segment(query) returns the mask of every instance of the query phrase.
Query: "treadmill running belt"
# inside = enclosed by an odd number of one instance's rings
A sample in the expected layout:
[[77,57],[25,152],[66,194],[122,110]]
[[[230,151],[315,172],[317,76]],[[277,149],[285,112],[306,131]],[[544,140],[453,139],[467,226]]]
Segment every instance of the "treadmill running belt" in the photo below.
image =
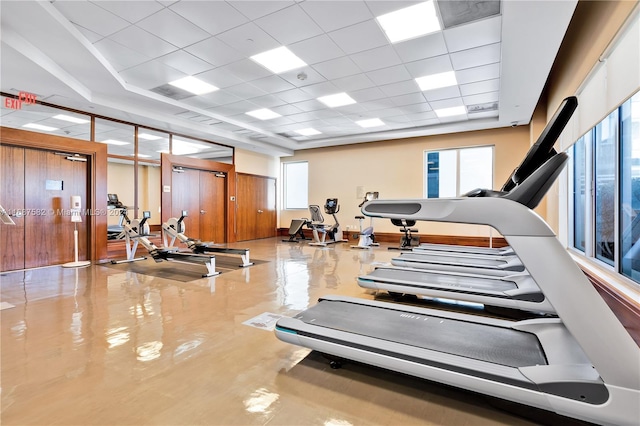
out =
[[474,257],[453,256],[430,254],[419,252],[403,253],[396,259],[406,261],[448,265],[453,264],[464,266],[471,266],[493,268],[499,267],[506,264],[508,262],[503,258],[489,259]]
[[520,367],[547,364],[543,350],[536,336],[530,333],[494,326],[473,323],[434,316],[418,315],[409,311],[384,309],[346,302],[324,300],[299,314],[295,318],[309,324],[394,342],[511,367]]
[[362,277],[362,279],[373,280],[384,280],[390,283],[395,283],[410,286],[425,286],[444,287],[455,290],[477,291],[481,290],[490,291],[498,291],[503,292],[518,289],[517,285],[512,281],[489,278],[481,278],[469,276],[462,276],[450,275],[439,273],[431,273],[423,271],[406,270],[389,268],[377,268],[368,275]]

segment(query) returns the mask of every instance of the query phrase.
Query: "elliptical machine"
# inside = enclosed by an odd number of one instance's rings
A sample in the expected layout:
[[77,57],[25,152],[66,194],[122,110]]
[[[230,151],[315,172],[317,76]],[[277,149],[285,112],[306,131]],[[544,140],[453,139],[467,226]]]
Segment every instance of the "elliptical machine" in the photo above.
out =
[[[379,246],[380,244],[375,241],[374,231],[373,224],[373,217],[370,217],[370,223],[367,228],[363,229],[363,224],[364,216],[358,216],[354,218],[359,220],[359,228],[360,228],[358,245],[352,245],[351,248],[368,249],[373,246]],[[379,193],[377,192],[367,192],[363,201],[357,206],[360,208],[368,201],[378,199]]]
[[330,226],[324,223],[324,218],[321,213],[319,205],[310,205],[309,208],[311,215],[311,221],[306,224],[312,229],[314,241],[308,245],[317,246],[325,246],[332,243],[342,242],[346,242],[349,240],[343,239],[343,234],[338,221],[336,215],[340,208],[337,198],[330,198],[326,200],[324,207],[325,213],[333,216],[334,224]]

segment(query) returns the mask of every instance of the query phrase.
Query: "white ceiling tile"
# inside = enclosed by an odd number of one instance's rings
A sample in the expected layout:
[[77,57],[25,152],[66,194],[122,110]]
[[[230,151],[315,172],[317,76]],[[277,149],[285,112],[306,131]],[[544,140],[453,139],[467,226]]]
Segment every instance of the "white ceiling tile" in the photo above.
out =
[[343,56],[344,52],[336,45],[330,37],[324,34],[289,45],[288,47],[292,52],[306,63],[310,65],[336,58]]
[[326,106],[320,102],[315,99],[312,99],[308,100],[294,103],[292,104],[301,110],[306,112],[311,111],[313,111],[321,109],[326,108]]
[[303,87],[302,90],[312,95],[316,98],[318,97],[325,96],[341,92],[332,82],[326,82],[320,83],[308,86]]
[[251,81],[252,85],[260,89],[269,93],[275,93],[292,89],[294,88],[294,86],[279,76],[277,75],[270,76]]
[[396,117],[403,114],[403,111],[399,108],[386,108],[388,109],[384,109],[375,111],[375,113],[379,118],[384,119],[385,123],[386,125],[387,123],[387,118],[392,117]]
[[378,88],[376,87],[372,87],[367,89],[357,90],[349,93],[351,97],[358,102],[364,102],[383,98],[387,95]]
[[366,112],[366,109],[361,105],[357,103],[354,104],[346,105],[334,108],[334,110],[338,111],[343,114],[356,114]]
[[213,36],[190,46],[184,48],[184,50],[203,60],[212,64],[218,67],[237,61],[243,58],[244,56]]
[[217,38],[225,43],[240,53],[248,57],[269,50],[282,46],[281,44],[255,24],[251,22],[229,30],[217,35]]
[[291,103],[306,101],[314,98],[314,96],[300,89],[286,90],[288,91],[279,92],[275,95],[277,96],[286,102]]
[[202,73],[196,75],[196,77],[200,79],[221,89],[242,83],[244,80],[241,79],[228,72],[224,67],[220,67],[212,70],[206,71]]
[[328,32],[374,18],[363,1],[307,1],[300,4],[306,13],[326,32]]
[[265,68],[261,66],[249,59],[244,59],[215,69],[217,70],[222,70],[244,81],[250,81],[272,75],[272,73]]
[[401,60],[392,46],[388,45],[361,52],[351,55],[352,60],[356,63],[361,70],[365,72],[385,68],[396,65],[401,64]]
[[114,41],[130,48],[149,57],[158,57],[172,52],[178,49],[175,46],[153,35],[142,29],[135,26],[130,26],[110,36],[110,39]]
[[386,117],[386,121],[388,125],[393,125],[395,124],[402,127],[405,127],[411,120],[403,114],[402,115],[398,115],[394,116]]
[[274,95],[267,94],[260,96],[254,97],[250,97],[251,102],[252,102],[260,106],[260,107],[272,109],[276,107],[285,105],[285,102],[281,99]]
[[406,114],[406,117],[413,122],[418,121],[426,120],[437,119],[437,115],[432,111],[423,111],[425,112],[420,112],[408,114]]
[[210,110],[216,113],[227,116],[232,116],[242,114],[244,114],[249,111],[255,110],[260,108],[259,106],[249,101],[243,101],[245,100],[212,108]]
[[409,80],[381,86],[378,87],[388,96],[397,96],[420,92],[420,90],[417,84],[414,80]]
[[335,126],[341,126],[347,123],[351,123],[351,120],[343,116],[335,116],[337,117],[323,119],[323,121],[330,125]]
[[295,1],[266,1],[262,0],[254,1],[230,1],[229,3],[236,9],[251,20],[259,18],[295,4]]
[[339,112],[334,109],[330,108],[326,108],[326,109],[317,110],[309,112],[310,115],[316,119],[320,119],[324,120],[324,119],[336,117],[341,115],[340,112]]
[[492,18],[486,19],[444,30],[443,32],[449,52],[454,52],[489,44],[496,43],[501,41],[502,22],[502,16],[497,16]]
[[302,112],[297,114],[289,115],[287,117],[297,123],[301,123],[310,121],[315,119],[316,118],[311,115],[311,112]]
[[345,53],[350,54],[379,47],[388,44],[386,37],[374,20],[369,20],[364,22],[340,29],[329,33],[329,35],[332,39]]
[[215,35],[231,29],[248,22],[248,19],[226,2],[222,1],[180,1],[170,6],[170,9],[204,30],[210,34]]
[[436,118],[431,119],[411,121],[412,127],[424,127],[436,125],[441,124],[441,123],[440,119]]
[[303,111],[293,105],[287,104],[284,105],[276,106],[271,108],[273,111],[283,116],[287,116],[300,113]]
[[459,70],[469,68],[500,62],[501,54],[501,43],[494,43],[496,44],[487,45],[461,51],[456,52],[451,54],[451,61],[455,70]]
[[105,38],[101,35],[76,24],[74,24],[74,25],[90,43],[95,43]]
[[346,92],[351,92],[375,86],[371,79],[364,74],[358,74],[354,75],[332,80],[334,85],[340,89]]
[[229,93],[243,99],[249,99],[255,97],[262,96],[268,93],[248,83],[242,83],[240,84],[225,88],[224,90]]
[[381,15],[401,9],[423,2],[424,0],[409,1],[399,0],[373,0],[369,1],[365,1],[374,16],[377,17]]
[[66,2],[54,2],[53,6],[57,9],[72,23],[79,25],[103,36],[108,36],[121,30],[130,25],[128,21],[90,2],[80,2],[68,1]]
[[398,111],[399,110],[404,114],[413,114],[415,113],[431,111],[431,107],[430,106],[427,102],[422,102],[424,103],[419,103],[408,105],[406,105],[398,107]]
[[110,64],[118,71],[138,65],[149,60],[150,58],[138,52],[136,52],[126,47],[107,38],[106,38],[94,44],[94,45]]
[[398,65],[391,67],[382,69],[369,72],[365,73],[372,81],[378,85],[382,85],[394,83],[402,81],[410,80],[411,76],[407,70],[403,65]]
[[219,90],[203,95],[201,95],[198,97],[209,100],[215,105],[224,105],[233,103],[237,102],[241,100],[240,98],[227,92],[224,90]]
[[159,58],[159,60],[165,64],[170,66],[189,75],[195,75],[212,69],[213,65],[196,57],[193,55],[183,50],[179,50]]
[[464,106],[464,104],[461,98],[450,98],[452,99],[447,99],[430,102],[431,107],[433,110],[460,106]]
[[187,98],[181,100],[181,102],[186,104],[191,105],[197,108],[206,109],[212,108],[219,105],[209,99],[205,98],[201,95],[199,96],[195,96]]
[[464,121],[468,121],[468,117],[465,113],[464,115],[458,115],[438,118],[438,122],[441,124],[450,123],[460,122]]
[[201,29],[184,18],[168,9],[164,9],[138,22],[136,25],[172,44],[179,47],[184,47],[205,39],[210,36],[207,32]]
[[323,33],[322,29],[296,4],[253,21],[261,28],[282,44],[287,45],[317,36]]
[[463,97],[463,102],[464,100],[465,105],[472,105],[485,103],[498,102],[499,100],[499,92],[489,92],[491,93],[486,93],[468,96]]
[[121,18],[133,23],[145,18],[161,10],[165,6],[155,1],[141,0],[134,0],[118,1],[110,0],[108,1],[93,1],[96,5],[113,13]]
[[128,83],[146,89],[151,89],[186,76],[186,74],[163,64],[158,60],[154,60],[125,70],[119,73]]
[[457,98],[461,96],[458,86],[448,86],[450,87],[445,87],[437,89],[422,92],[429,103],[430,102],[444,99]]
[[422,92],[417,93],[412,93],[404,95],[390,97],[396,106],[401,106],[422,103],[427,102]]
[[400,58],[405,62],[409,62],[441,55],[448,53],[443,34],[442,32],[437,32],[425,36],[412,39],[394,44],[393,46]]
[[361,73],[357,65],[348,57],[344,56],[343,57],[334,59],[313,65],[315,66],[312,67],[324,77],[329,80],[340,78]]
[[500,87],[500,79],[493,79],[489,80],[479,81],[474,83],[464,84],[460,85],[460,88],[462,96],[468,96],[482,93],[493,92],[498,91]]
[[496,79],[500,77],[500,64],[495,63],[497,64],[493,64],[456,71],[456,77],[459,85],[482,81],[485,80]]
[[374,111],[383,109],[387,109],[395,107],[395,104],[391,100],[387,98],[382,98],[384,99],[380,99],[359,103],[368,111]]
[[410,73],[411,77],[416,78],[425,76],[449,71],[453,70],[449,56],[448,54],[421,60],[405,64],[406,69]]

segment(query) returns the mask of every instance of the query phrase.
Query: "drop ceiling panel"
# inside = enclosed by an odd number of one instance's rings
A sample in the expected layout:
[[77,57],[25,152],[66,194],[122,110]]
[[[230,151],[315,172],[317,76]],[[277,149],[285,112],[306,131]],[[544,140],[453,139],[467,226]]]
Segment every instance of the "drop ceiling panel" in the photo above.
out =
[[374,18],[365,3],[361,1],[307,1],[300,4],[304,10],[326,33],[335,30],[368,20]]
[[446,87],[427,91],[424,91],[423,93],[425,97],[429,102],[441,100],[443,99],[458,98],[461,96],[460,91],[458,86],[450,86]]
[[172,52],[178,49],[177,47],[146,31],[135,26],[130,26],[110,36],[111,40],[127,47],[137,52],[150,57],[158,57]]
[[137,66],[129,68],[121,72],[120,75],[129,83],[145,89],[150,89],[184,77],[186,76],[186,74],[171,67],[162,64],[160,60],[153,60]]
[[185,46],[184,50],[205,61],[217,67],[225,65],[243,59],[244,56],[223,42],[214,37],[212,37],[186,47]]
[[468,96],[482,93],[498,91],[500,87],[500,79],[492,79],[490,80],[478,81],[478,82],[460,85],[461,94],[464,96]]
[[163,63],[188,75],[195,75],[213,69],[213,65],[200,59],[193,55],[183,50],[179,50],[158,58]]
[[444,30],[443,33],[449,52],[454,52],[481,46],[500,42],[501,38],[502,25],[502,18],[498,16]]
[[256,20],[255,23],[280,43],[286,45],[317,36],[323,33],[322,29],[296,4],[263,17]]
[[108,36],[125,28],[129,25],[129,22],[102,8],[91,2],[61,1],[57,1],[52,5],[63,13],[66,18],[71,22],[88,29],[103,36]]
[[389,67],[401,64],[402,62],[399,56],[391,45],[388,45],[362,52],[357,53],[351,56],[352,59],[358,66],[361,70],[366,72]]
[[276,93],[296,88],[291,84],[279,76],[275,75],[270,76],[254,80],[250,83],[254,86],[268,93]]
[[456,71],[456,75],[458,84],[464,84],[482,81],[485,80],[496,79],[500,77],[500,64],[491,64],[478,67],[470,68],[458,71]]
[[313,68],[324,77],[329,80],[345,77],[360,73],[360,69],[349,57],[343,56],[343,57],[334,59],[314,65]]
[[374,87],[376,85],[364,73],[349,76],[336,79],[333,82],[336,87],[344,91],[352,94],[355,91],[368,88]]
[[351,54],[387,45],[388,41],[380,28],[373,20],[370,20],[328,33],[329,35],[336,44],[347,54]]
[[113,65],[117,72],[140,64],[151,59],[145,55],[144,55],[118,43],[108,38],[105,38],[93,44],[111,65]]
[[407,63],[405,66],[412,78],[416,78],[445,72],[452,71],[453,69],[449,55],[443,55],[435,57]]
[[200,28],[184,18],[168,9],[163,10],[152,15],[144,19],[135,25],[158,37],[178,47],[182,48],[208,38],[210,34]]
[[275,12],[295,4],[295,1],[269,1],[260,0],[256,1],[236,1],[231,3],[233,7],[249,19],[253,20]]
[[94,4],[108,11],[131,23],[135,23],[163,9],[163,5],[155,1],[143,1],[133,0],[121,1],[112,0],[108,1],[95,1]]
[[501,52],[500,47],[500,43],[494,43],[496,44],[487,45],[457,52],[451,54],[451,61],[455,70],[460,70],[500,62],[500,56]]
[[395,66],[386,68],[365,73],[373,82],[379,86],[403,81],[409,80],[413,77],[409,73],[404,65]]
[[247,82],[272,75],[272,73],[265,68],[261,66],[249,59],[244,59],[216,69],[230,74],[240,80]]
[[244,56],[247,57],[282,46],[281,44],[253,22],[250,22],[224,32],[216,36],[219,40],[225,43]]
[[222,1],[179,1],[170,6],[168,8],[212,35],[216,35],[246,23],[249,21],[243,14],[226,2]]
[[324,34],[294,43],[287,47],[297,56],[309,65],[311,65],[340,57],[344,55],[344,53],[328,35]]
[[417,84],[414,80],[408,80],[404,81],[385,85],[379,87],[384,92],[386,96],[397,96],[420,92],[420,90]]
[[393,46],[399,57],[405,62],[417,61],[425,58],[434,57],[448,53],[447,47],[442,32],[435,33],[394,44]]

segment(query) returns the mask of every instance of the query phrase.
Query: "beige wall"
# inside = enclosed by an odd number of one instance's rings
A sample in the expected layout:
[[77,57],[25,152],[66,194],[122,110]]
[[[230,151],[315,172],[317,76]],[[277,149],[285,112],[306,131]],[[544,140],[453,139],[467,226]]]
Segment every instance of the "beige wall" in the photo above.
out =
[[235,149],[235,164],[236,172],[279,178],[280,170],[279,172],[280,163],[279,158],[240,149]]
[[[354,216],[361,214],[358,206],[363,199],[357,194],[369,191],[378,191],[381,198],[423,198],[423,157],[426,150],[485,145],[495,145],[494,189],[500,187],[523,158],[529,147],[529,130],[527,125],[514,128],[510,128],[378,142],[299,151],[294,156],[282,158],[282,162],[309,161],[309,204],[323,205],[327,198],[338,197],[341,208],[337,216],[343,228],[356,227],[358,223]],[[489,236],[489,228],[482,226],[442,224],[421,222],[417,225],[420,233],[483,236]],[[309,216],[308,210],[290,210],[281,212],[279,227],[288,228],[292,219]],[[398,228],[392,225],[390,221],[378,219],[374,225],[377,232],[398,232]],[[325,218],[326,223],[332,218]]]
[[[148,223],[153,225],[157,225],[161,223],[160,205],[161,187],[160,167],[139,166],[138,181],[138,202],[139,212],[128,211],[128,214],[131,219],[142,216],[141,212],[147,210],[151,212],[151,218]],[[120,201],[125,205],[133,207],[135,201],[134,188],[134,170],[133,165],[120,163],[108,162],[107,175],[107,193],[117,193]],[[114,225],[119,223],[119,216],[110,214],[108,220],[108,225]]]

